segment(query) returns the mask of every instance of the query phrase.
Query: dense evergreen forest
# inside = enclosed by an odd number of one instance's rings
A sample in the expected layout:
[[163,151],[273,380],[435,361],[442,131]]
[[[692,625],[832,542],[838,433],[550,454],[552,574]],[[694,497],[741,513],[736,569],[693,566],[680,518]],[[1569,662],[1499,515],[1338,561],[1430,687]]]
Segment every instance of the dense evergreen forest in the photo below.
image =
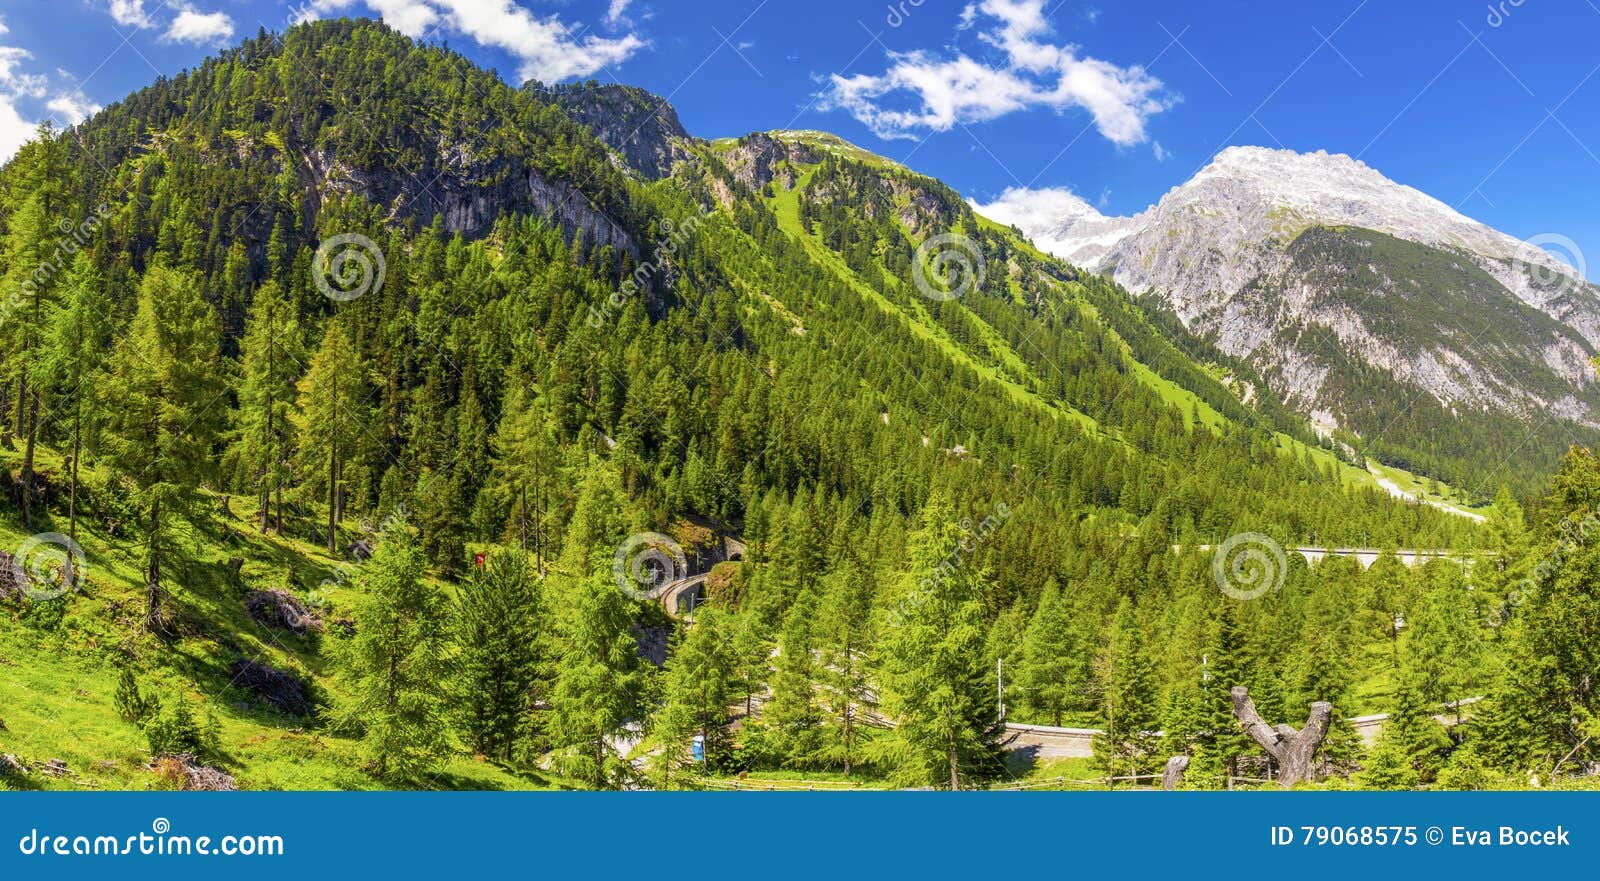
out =
[[[419,45],[374,22],[337,20],[259,36],[183,75],[159,81],[66,133],[44,130],[0,174],[0,460],[8,477],[0,506],[0,646],[1,787],[53,786],[37,764],[61,755],[80,778],[109,787],[194,786],[218,773],[248,787],[695,787],[743,773],[845,777],[883,784],[966,788],[1038,773],[1008,753],[1000,719],[1099,728],[1094,775],[1150,774],[1176,753],[1192,756],[1188,786],[1213,787],[1271,770],[1231,717],[1227,688],[1246,684],[1266,718],[1298,724],[1314,700],[1334,704],[1321,785],[1480,787],[1578,784],[1595,763],[1600,557],[1586,542],[1600,504],[1600,462],[1575,448],[1541,494],[1500,492],[1483,523],[1383,492],[1356,450],[1322,441],[1253,374],[1104,278],[1083,274],[975,214],[952,189],[820,133],[772,133],[712,142],[675,138],[670,175],[641,172],[574,118],[617,97],[614,87],[514,88],[448,50]],[[1449,550],[1423,567],[1285,555],[1264,594],[1244,601],[1221,590],[1211,548],[1242,534],[1269,545]],[[693,616],[666,613],[637,579],[708,574]],[[927,244],[945,235],[963,242],[966,278],[931,270]],[[1389,712],[1381,738],[1366,747],[1348,720]]]

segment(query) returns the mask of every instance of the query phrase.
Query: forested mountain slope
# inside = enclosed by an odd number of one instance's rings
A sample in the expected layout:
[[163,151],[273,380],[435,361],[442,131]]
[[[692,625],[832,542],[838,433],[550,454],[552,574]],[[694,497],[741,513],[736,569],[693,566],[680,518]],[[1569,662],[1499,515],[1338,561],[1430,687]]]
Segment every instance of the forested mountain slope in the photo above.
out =
[[[945,676],[967,715],[959,765],[995,775],[990,669],[1021,648],[1030,619],[1071,609],[1055,711],[1095,718],[1107,693],[1208,700],[1195,673],[1225,606],[1201,546],[1255,531],[1287,544],[1468,548],[1487,541],[1474,522],[1387,496],[1364,471],[1339,461],[1255,374],[1102,278],[1087,276],[979,216],[950,188],[817,132],[780,132],[707,142],[689,137],[644,93],[596,87],[512,87],[454,55],[368,22],[336,21],[268,34],[126,99],[70,132],[29,145],[4,171],[4,464],[12,479],[0,515],[8,536],[73,533],[88,550],[88,586],[35,605],[8,607],[7,655],[84,685],[82,698],[20,684],[0,698],[26,708],[38,750],[65,740],[66,718],[125,750],[134,733],[111,708],[149,682],[219,718],[223,759],[258,785],[522,785],[559,780],[611,786],[633,772],[613,751],[627,724],[649,719],[664,785],[678,780],[677,747],[734,701],[687,671],[737,667],[745,691],[771,686],[776,728],[743,754],[775,766],[869,762],[898,781],[953,783],[929,756],[910,694],[919,675]],[[1295,561],[1282,596],[1239,610],[1233,646],[1272,710],[1339,682],[1346,716],[1383,694],[1396,605],[1426,592],[1354,588],[1333,569],[1309,573]],[[627,536],[654,530],[709,561],[718,534],[742,535],[750,554],[712,586],[713,609],[677,637],[664,673],[639,663],[633,647],[671,623],[616,588]],[[812,682],[856,703],[878,693],[899,726],[870,758],[833,727]],[[311,717],[334,745],[324,751],[296,735],[305,778],[262,763],[255,745]],[[316,614],[315,633],[287,633],[247,611],[264,590]],[[263,662],[305,684],[305,707],[262,698],[263,675],[240,662]],[[373,709],[383,659],[398,658],[417,701]],[[495,760],[498,770],[437,782],[443,756],[465,750]],[[48,271],[61,230],[71,228],[82,254]],[[1141,661],[1091,663],[1101,645]],[[46,640],[16,636],[37,615]],[[108,780],[140,780],[126,764]]]

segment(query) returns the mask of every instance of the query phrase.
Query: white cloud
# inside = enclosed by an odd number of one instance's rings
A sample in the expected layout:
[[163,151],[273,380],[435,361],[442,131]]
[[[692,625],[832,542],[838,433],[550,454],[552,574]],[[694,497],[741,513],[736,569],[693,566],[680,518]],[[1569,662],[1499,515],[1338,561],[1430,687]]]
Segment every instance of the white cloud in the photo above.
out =
[[996,200],[985,205],[969,200],[972,207],[984,216],[1001,224],[1016,225],[1025,229],[1037,224],[1042,218],[1058,222],[1064,220],[1081,218],[1100,219],[1100,211],[1067,188],[1047,188],[1031,189],[1015,187],[1006,189]]
[[[32,139],[39,121],[35,114],[23,111],[21,104],[46,112],[42,115],[54,120],[58,128],[77,124],[101,108],[75,86],[53,85],[49,76],[24,72],[23,65],[34,58],[26,49],[12,46],[0,46],[0,163],[7,161],[23,144]],[[57,80],[71,80],[68,75],[61,71]],[[0,22],[0,36],[8,32]]]
[[503,48],[523,61],[520,71],[522,77],[551,81],[587,76],[626,60],[645,45],[639,37],[629,34],[614,39],[582,34],[553,16],[541,19],[511,0],[434,0],[450,12],[453,26],[483,44]]
[[155,27],[155,23],[148,12],[144,7],[145,0],[110,0],[108,12],[116,22],[124,26],[146,29]]
[[[392,27],[413,38],[421,38],[433,30],[440,16],[426,0],[365,0],[364,5],[376,13]],[[317,20],[330,13],[345,13],[362,4],[362,0],[314,0],[300,8],[296,23]]]
[[42,77],[26,75],[19,72],[19,65],[33,57],[30,52],[16,47],[0,46],[0,92],[18,93],[23,92],[36,95],[43,85]]
[[217,45],[231,40],[235,32],[235,26],[231,17],[224,12],[203,13],[191,7],[182,7],[161,39],[167,42],[189,43],[199,45]]
[[101,105],[94,102],[80,90],[75,89],[68,92],[63,92],[55,95],[46,103],[46,107],[57,120],[67,126],[75,126],[102,109]]
[[1050,28],[1044,10],[1046,0],[978,0],[963,9],[958,30],[978,29],[978,40],[995,50],[996,60],[976,59],[962,52],[952,59],[940,59],[921,51],[889,54],[890,68],[881,75],[832,76],[820,102],[824,109],[845,109],[882,138],[915,138],[918,130],[947,131],[959,124],[982,122],[1027,109],[1046,108],[1061,112],[1077,108],[1088,112],[1100,134],[1122,147],[1147,141],[1146,119],[1169,106],[1161,82],[1139,66],[1125,67],[1082,55],[1078,46],[1049,43]]
[[[644,40],[631,32],[611,39],[591,34],[552,15],[540,17],[512,0],[314,0],[301,11],[300,21],[312,20],[330,13],[342,13],[361,6],[377,13],[391,26],[413,38],[421,38],[440,28],[466,35],[481,44],[506,51],[520,60],[519,76],[551,82],[588,76],[627,60],[646,45]],[[626,0],[612,0],[605,21],[615,24],[630,5]]]
[[4,96],[0,96],[0,163],[8,161],[24,143],[32,139],[36,124],[28,121],[19,114],[11,100]]

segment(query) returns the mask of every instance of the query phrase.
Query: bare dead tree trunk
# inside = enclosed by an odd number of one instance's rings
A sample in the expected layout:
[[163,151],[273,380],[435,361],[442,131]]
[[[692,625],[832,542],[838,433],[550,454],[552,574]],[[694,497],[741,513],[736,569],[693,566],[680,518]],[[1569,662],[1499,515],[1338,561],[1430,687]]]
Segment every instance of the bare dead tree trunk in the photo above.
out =
[[1177,789],[1182,782],[1190,763],[1190,758],[1186,755],[1172,756],[1167,762],[1162,775],[1161,786],[1162,790],[1171,791]]
[[1314,775],[1316,754],[1328,732],[1331,721],[1332,704],[1321,701],[1312,704],[1306,726],[1297,730],[1286,724],[1270,726],[1262,719],[1244,686],[1234,686],[1230,692],[1234,713],[1244,727],[1246,733],[1275,759],[1280,768],[1279,785],[1286,789]]

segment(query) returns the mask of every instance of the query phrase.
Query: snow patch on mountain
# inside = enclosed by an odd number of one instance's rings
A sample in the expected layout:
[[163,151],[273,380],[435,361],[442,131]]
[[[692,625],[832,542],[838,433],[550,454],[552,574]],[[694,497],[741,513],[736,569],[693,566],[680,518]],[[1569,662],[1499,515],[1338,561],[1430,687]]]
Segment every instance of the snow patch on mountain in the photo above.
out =
[[[1311,226],[1355,226],[1435,247],[1464,252],[1524,302],[1567,322],[1574,317],[1574,298],[1600,304],[1600,294],[1581,277],[1580,271],[1539,244],[1550,244],[1565,252],[1560,236],[1536,237],[1528,243],[1500,232],[1411,187],[1394,182],[1361,161],[1343,154],[1307,153],[1257,147],[1229,147],[1188,182],[1168,192],[1157,204],[1132,217],[1107,217],[1067,189],[1011,189],[989,204],[973,203],[975,210],[999,222],[1016,226],[1047,251],[1093,271],[1109,271],[1131,291],[1164,290],[1185,321],[1216,306],[1275,265],[1284,247]],[[1570,321],[1590,342],[1600,345],[1600,312],[1593,319]]]

